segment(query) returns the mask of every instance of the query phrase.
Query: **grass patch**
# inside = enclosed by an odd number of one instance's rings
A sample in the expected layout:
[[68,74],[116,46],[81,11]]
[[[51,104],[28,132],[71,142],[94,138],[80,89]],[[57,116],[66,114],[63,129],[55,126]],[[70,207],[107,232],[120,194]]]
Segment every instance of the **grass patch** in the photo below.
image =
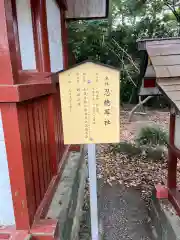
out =
[[142,128],[138,136],[135,140],[136,144],[140,146],[144,145],[157,146],[166,146],[168,143],[168,136],[167,132],[158,127],[149,127],[151,126]]

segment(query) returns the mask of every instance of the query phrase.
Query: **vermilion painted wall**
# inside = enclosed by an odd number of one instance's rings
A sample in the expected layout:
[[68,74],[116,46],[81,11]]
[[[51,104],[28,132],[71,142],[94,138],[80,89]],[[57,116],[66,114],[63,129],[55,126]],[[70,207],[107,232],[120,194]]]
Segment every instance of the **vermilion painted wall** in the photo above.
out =
[[[58,82],[55,86],[48,77],[52,71],[62,70],[63,66],[67,67],[67,43],[64,13],[65,10],[59,1],[51,0],[46,1],[38,0],[1,0],[0,5],[0,65],[2,66],[0,80],[0,108],[2,115],[2,122],[0,118],[0,211],[0,225],[10,225],[16,222],[16,228],[18,232],[20,230],[37,232],[36,224],[40,225],[39,221],[44,218],[60,177],[62,166],[68,153],[69,146],[64,146],[63,137],[61,111]],[[55,233],[56,221],[52,225],[52,221],[46,221],[45,225],[53,235]],[[0,230],[0,238],[4,231],[9,232],[4,228]]]
[[[16,6],[18,27],[18,31],[20,47],[20,51],[22,63],[22,70],[36,70],[35,47],[34,43],[33,30],[32,16],[31,9],[31,0],[16,0]],[[13,207],[11,190],[7,160],[7,157],[4,139],[4,131],[3,131],[1,115],[0,116],[0,225],[10,225],[15,223],[14,211]],[[62,44],[61,25],[61,21],[60,10],[55,0],[46,0],[46,9],[48,30],[49,42],[49,47],[51,63],[51,71],[54,72],[63,69],[63,59]],[[36,178],[36,189],[40,185],[39,181],[43,181],[40,177],[37,166],[36,173],[38,176]],[[47,99],[44,102],[43,99],[41,105],[33,110],[37,111],[44,106],[46,108],[45,104],[47,104]],[[62,130],[58,127],[56,131],[60,135],[56,137],[57,141],[62,134]],[[46,164],[45,160],[49,157],[43,155],[47,153],[42,152],[42,156],[44,164]],[[48,178],[43,180],[47,182],[46,187],[50,180]],[[59,102],[57,98],[57,107],[60,111],[58,104]],[[41,120],[41,125],[45,123],[42,122],[43,116]],[[61,119],[57,116],[58,122]],[[51,169],[46,169],[46,171],[51,171]],[[56,143],[60,146],[60,142]],[[36,204],[39,204],[38,199]],[[28,125],[32,128],[34,126]],[[35,129],[39,132],[41,130]],[[57,114],[61,114],[58,111]],[[43,133],[43,138],[45,133]],[[41,169],[43,170],[43,165]],[[37,178],[39,175],[39,180]],[[58,154],[61,156],[61,153]],[[36,105],[35,103],[32,105]],[[49,172],[49,176],[51,175]],[[36,158],[35,156],[32,157]],[[30,109],[29,112],[30,115]]]

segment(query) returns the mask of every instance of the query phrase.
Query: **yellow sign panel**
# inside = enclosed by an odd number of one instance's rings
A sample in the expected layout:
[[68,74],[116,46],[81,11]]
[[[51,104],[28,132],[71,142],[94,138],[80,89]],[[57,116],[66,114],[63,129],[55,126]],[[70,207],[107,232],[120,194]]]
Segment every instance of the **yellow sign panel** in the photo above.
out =
[[120,104],[120,80],[119,71],[109,67],[91,62],[85,62],[59,74],[60,90],[63,122],[64,140],[64,144],[78,144],[101,143],[114,143],[119,142],[120,134],[120,116],[119,112]]

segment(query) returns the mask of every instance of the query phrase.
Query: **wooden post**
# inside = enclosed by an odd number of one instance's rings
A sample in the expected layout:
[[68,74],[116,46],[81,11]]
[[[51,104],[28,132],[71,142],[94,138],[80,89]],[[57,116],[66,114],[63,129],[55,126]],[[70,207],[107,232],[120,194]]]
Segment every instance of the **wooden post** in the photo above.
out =
[[65,13],[64,9],[61,8],[61,13],[60,11],[61,16],[61,20],[60,18],[61,24],[61,29],[62,41],[63,45],[62,43],[63,53],[63,61],[64,69],[66,69],[67,68],[69,64],[68,53],[68,32],[66,24]]
[[27,131],[25,122],[27,122],[27,116],[26,111],[22,106],[18,107],[16,103],[12,103],[8,104],[4,103],[5,104],[1,104],[1,108],[3,125],[6,147],[7,154],[8,160],[9,171],[11,187],[14,209],[14,213],[16,222],[16,228],[19,230],[25,230],[30,229],[33,219],[35,212],[35,194],[32,187],[32,168],[30,158],[30,154],[29,150],[28,143]]
[[11,0],[1,0],[0,3],[0,32],[1,30],[0,39],[0,68],[0,84],[7,84],[11,85],[17,82],[18,80],[18,65],[16,59],[17,56],[15,39],[13,21],[13,16]]
[[48,39],[47,20],[46,11],[46,1],[44,0],[31,0],[32,17],[33,23],[33,27],[34,39],[36,56],[36,60],[37,70],[38,70],[42,72],[49,72],[51,71],[50,66],[49,44]]
[[177,170],[177,157],[174,153],[171,147],[172,146],[174,146],[175,128],[175,113],[170,113],[170,119],[169,136],[169,144],[170,146],[168,150],[168,188],[176,188],[177,182],[176,178]]
[[[22,108],[18,108],[17,103],[0,103],[0,108],[2,117],[4,137],[5,137],[6,149],[8,160],[9,171],[12,195],[14,208],[14,212],[16,224],[17,229],[29,229],[32,222],[32,217],[34,213],[34,194],[30,186],[28,194],[27,193],[27,185],[29,184],[31,172],[31,167],[29,166],[28,159],[27,155],[28,153],[23,141],[25,137],[25,129],[22,128],[25,120],[25,116]],[[14,19],[16,13],[12,7],[12,0],[2,0],[0,3],[0,29],[1,33],[0,36],[0,66],[1,64],[0,73],[0,88],[4,86],[2,85],[11,86],[18,83],[18,71],[21,66],[19,63],[17,44],[17,40],[15,36],[15,30]],[[4,89],[4,96],[7,95],[7,100],[10,96]],[[25,170],[30,169],[27,171]]]

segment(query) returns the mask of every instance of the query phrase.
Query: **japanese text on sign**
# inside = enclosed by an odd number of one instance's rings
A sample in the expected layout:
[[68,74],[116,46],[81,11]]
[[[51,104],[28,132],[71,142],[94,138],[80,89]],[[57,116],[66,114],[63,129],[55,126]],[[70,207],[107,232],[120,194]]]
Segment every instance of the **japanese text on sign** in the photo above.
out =
[[120,107],[119,98],[119,84],[120,86],[119,72],[116,70],[92,63],[86,63],[66,71],[69,73],[63,72],[60,76],[61,102],[62,107],[63,127],[65,144],[75,144],[98,143],[119,142],[119,105]]

